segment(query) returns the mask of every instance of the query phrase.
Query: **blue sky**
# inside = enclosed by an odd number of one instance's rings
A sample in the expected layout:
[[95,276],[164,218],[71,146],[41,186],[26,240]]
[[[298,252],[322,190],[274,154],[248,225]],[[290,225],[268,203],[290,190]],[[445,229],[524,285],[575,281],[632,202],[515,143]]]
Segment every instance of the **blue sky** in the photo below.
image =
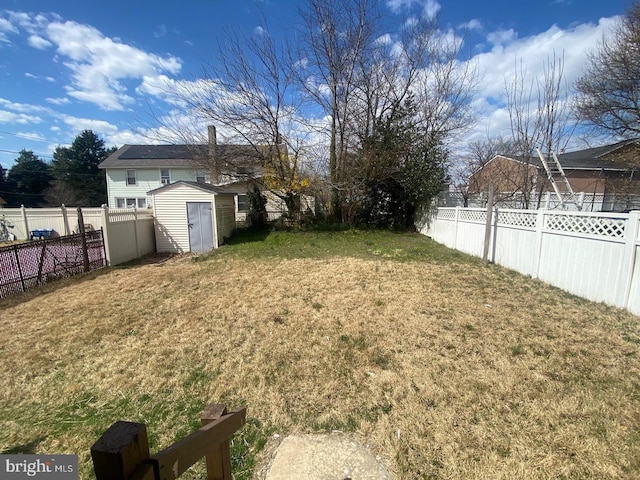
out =
[[[204,63],[215,62],[216,43],[222,39],[226,28],[252,34],[258,24],[257,11],[262,7],[275,35],[296,20],[299,0],[188,0],[164,2],[150,2],[113,0],[71,1],[0,0],[0,164],[9,169],[20,149],[32,150],[47,161],[57,145],[67,145],[84,129],[91,129],[105,139],[108,146],[149,142],[157,128],[149,114],[163,115],[173,108],[158,91],[159,82],[197,79]],[[476,102],[478,121],[466,138],[482,138],[489,132],[505,134],[504,82],[513,73],[516,59],[524,61],[531,76],[541,72],[546,58],[554,52],[565,55],[565,77],[570,82],[580,75],[587,54],[611,28],[629,5],[629,0],[383,0],[390,25],[410,15],[439,15],[442,32],[468,32],[464,49],[478,66],[480,85]]]

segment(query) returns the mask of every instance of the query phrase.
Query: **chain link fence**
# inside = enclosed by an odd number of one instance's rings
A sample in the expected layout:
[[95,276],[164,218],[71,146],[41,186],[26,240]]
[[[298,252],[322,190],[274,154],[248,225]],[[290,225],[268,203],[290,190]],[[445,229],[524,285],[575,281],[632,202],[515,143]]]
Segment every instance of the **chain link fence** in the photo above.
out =
[[106,257],[102,230],[96,230],[67,236],[0,247],[0,298],[15,294],[24,292],[29,289],[54,280],[101,268],[106,266]]

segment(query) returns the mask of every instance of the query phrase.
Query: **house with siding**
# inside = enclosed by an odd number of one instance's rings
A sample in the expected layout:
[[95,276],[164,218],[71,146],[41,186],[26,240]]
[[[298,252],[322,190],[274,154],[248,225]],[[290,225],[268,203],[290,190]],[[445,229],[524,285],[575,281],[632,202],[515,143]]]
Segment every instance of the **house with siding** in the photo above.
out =
[[[218,144],[216,137],[216,129],[211,125],[208,130],[208,143],[192,145],[183,144],[167,145],[125,145],[104,160],[99,166],[106,174],[108,206],[115,208],[153,208],[153,198],[151,192],[164,186],[179,182],[192,182],[218,186],[218,192],[233,193],[236,222],[245,221],[248,208],[247,199],[247,191],[255,186],[260,187],[263,153],[257,150],[255,146],[235,144]],[[280,216],[286,209],[284,203],[275,195],[265,192],[268,201],[267,208],[271,218]]]
[[[557,158],[573,191],[577,193],[585,194],[592,199],[597,199],[600,204],[598,210],[616,210],[629,208],[640,200],[640,143],[635,139],[604,146],[557,154]],[[490,184],[496,193],[504,198],[526,192],[531,194],[532,198],[542,198],[545,193],[553,192],[553,187],[539,158],[534,156],[527,158],[497,155],[470,176],[469,183],[469,194],[488,192]],[[566,193],[568,189],[559,171],[551,169],[551,174],[561,193]]]

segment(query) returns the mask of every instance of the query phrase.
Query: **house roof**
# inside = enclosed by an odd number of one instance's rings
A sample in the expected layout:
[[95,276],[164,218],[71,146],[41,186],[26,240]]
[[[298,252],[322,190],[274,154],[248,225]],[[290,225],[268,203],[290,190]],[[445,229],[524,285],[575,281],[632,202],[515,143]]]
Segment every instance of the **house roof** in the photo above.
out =
[[[629,170],[629,167],[619,161],[612,160],[605,157],[628,145],[634,144],[638,145],[637,139],[623,141],[608,145],[580,150],[576,151],[557,154],[558,159],[564,170],[598,170],[621,171]],[[537,155],[529,158],[529,164],[542,169],[542,163]],[[496,156],[507,158],[525,163],[524,157],[511,157],[503,155]]]
[[173,189],[179,186],[185,185],[194,188],[210,193],[218,194],[229,193],[223,191],[218,187],[211,184],[191,181],[180,180],[173,183],[151,190],[146,194],[156,194],[162,191]]
[[[209,153],[209,144],[183,145],[131,145],[127,144],[116,151],[99,164],[99,168],[142,168],[147,167],[151,168],[166,167],[193,167],[199,159],[206,158]],[[251,145],[217,144],[216,149],[216,156],[222,160],[230,159],[245,164],[259,162],[260,156],[255,147]]]

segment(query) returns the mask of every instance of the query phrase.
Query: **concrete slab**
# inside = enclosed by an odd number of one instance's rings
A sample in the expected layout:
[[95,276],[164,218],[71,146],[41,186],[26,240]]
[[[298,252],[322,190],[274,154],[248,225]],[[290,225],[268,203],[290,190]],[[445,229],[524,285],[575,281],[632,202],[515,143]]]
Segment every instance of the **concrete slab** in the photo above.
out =
[[292,435],[285,438],[276,449],[269,464],[263,470],[263,480],[290,480],[294,479],[317,480],[393,480],[391,476],[382,464],[372,453],[353,436],[341,433],[321,434]]

